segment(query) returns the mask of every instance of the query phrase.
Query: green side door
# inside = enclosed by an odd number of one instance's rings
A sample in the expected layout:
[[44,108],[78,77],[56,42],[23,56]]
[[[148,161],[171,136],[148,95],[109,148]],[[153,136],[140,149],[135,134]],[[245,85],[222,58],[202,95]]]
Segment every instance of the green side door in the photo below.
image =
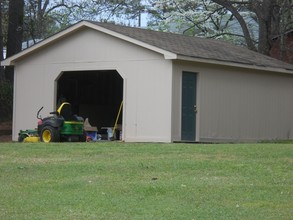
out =
[[182,75],[182,103],[181,124],[181,140],[184,141],[195,141],[196,139],[196,114],[197,110],[196,101],[196,91],[197,79],[197,75],[196,73],[188,72],[183,72]]

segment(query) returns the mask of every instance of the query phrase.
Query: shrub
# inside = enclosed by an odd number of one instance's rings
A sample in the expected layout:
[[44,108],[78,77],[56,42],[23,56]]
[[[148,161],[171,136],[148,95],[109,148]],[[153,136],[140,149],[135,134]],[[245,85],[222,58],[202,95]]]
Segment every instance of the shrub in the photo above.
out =
[[0,120],[6,119],[10,119],[12,118],[13,100],[13,87],[11,83],[9,81],[5,80],[4,81],[0,81]]

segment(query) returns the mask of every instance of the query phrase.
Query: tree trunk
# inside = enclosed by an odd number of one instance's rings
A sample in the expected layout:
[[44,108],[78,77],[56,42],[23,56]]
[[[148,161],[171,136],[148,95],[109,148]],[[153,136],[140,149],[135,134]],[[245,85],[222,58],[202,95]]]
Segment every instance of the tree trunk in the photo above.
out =
[[272,27],[273,11],[275,4],[276,6],[276,1],[274,0],[263,0],[262,2],[256,1],[252,1],[251,5],[252,9],[256,14],[258,18],[259,28],[259,37],[258,52],[263,54],[268,55],[270,54],[272,37]]
[[[6,57],[9,57],[15,54],[20,51],[21,51],[22,47],[23,28],[24,6],[24,0],[13,0],[9,1],[9,18],[7,43],[7,52]],[[13,80],[13,73],[14,75],[13,67],[6,67],[5,70],[5,78],[12,82]]]

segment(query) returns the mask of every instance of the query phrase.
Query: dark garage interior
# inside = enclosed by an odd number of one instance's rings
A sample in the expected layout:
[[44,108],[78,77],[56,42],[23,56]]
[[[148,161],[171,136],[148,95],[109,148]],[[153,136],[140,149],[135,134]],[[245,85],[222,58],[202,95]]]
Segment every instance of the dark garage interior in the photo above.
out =
[[[65,100],[71,104],[73,113],[83,117],[84,119],[88,118],[91,125],[96,126],[99,130],[103,127],[114,127],[119,108],[123,98],[123,79],[116,70],[101,70],[99,71],[71,71],[63,72],[59,78],[57,84],[57,106],[60,104],[61,100]],[[122,124],[122,110],[117,124]]]

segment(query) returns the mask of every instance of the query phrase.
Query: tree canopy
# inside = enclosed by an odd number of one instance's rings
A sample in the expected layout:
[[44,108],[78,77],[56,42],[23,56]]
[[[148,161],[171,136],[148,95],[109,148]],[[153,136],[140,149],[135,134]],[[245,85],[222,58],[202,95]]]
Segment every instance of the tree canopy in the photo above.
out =
[[278,36],[284,36],[289,31],[293,29],[293,7],[292,0],[157,0],[149,0],[151,15],[150,25],[160,30],[167,30],[190,35],[197,36],[228,40],[240,45],[246,46],[250,49],[268,55],[271,47],[273,37]]

